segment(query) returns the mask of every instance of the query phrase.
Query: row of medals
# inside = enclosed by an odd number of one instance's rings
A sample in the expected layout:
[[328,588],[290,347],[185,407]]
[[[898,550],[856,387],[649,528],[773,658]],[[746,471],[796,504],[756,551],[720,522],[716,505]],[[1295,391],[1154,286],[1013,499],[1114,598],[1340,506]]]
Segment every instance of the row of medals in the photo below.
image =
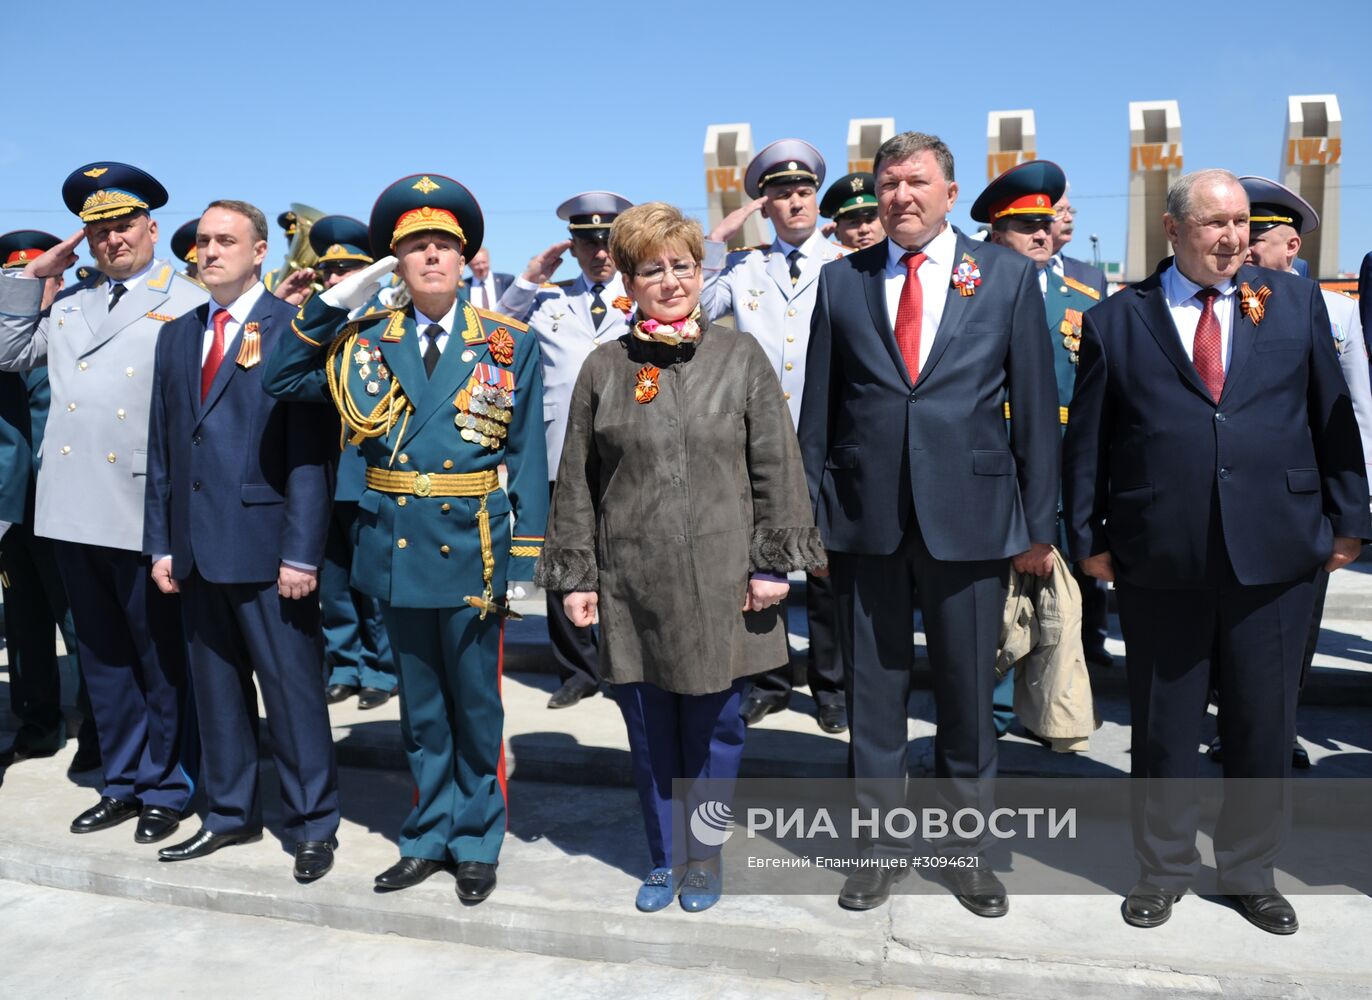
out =
[[[389,379],[389,372],[385,364],[381,360],[382,356],[379,348],[371,348],[359,347],[354,356],[354,360],[358,365],[358,375],[365,380],[364,389],[368,395],[374,396],[380,393],[383,381]],[[371,366],[376,364],[375,373]]]
[[512,395],[508,390],[485,384],[469,388],[470,401],[468,409],[457,412],[454,421],[463,439],[494,450],[502,447],[512,418]]

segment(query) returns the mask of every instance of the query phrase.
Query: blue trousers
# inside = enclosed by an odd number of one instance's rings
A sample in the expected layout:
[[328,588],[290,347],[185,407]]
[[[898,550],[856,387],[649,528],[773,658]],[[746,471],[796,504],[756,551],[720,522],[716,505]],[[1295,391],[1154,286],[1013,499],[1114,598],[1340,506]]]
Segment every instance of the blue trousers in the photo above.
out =
[[395,607],[384,601],[380,604],[397,662],[403,743],[418,791],[416,803],[402,825],[399,840],[400,855],[439,861],[497,862],[506,828],[506,801],[503,744],[503,706],[500,693],[502,638],[502,621],[494,614],[481,621],[477,610],[469,607],[435,609]]
[[351,587],[350,582],[354,548],[353,541],[358,505],[355,501],[335,501],[326,538],[325,561],[320,573],[319,602],[321,606],[326,662],[331,670],[327,683],[390,691],[396,687],[395,664],[377,600]]
[[161,594],[151,580],[147,560],[135,552],[106,547],[58,541],[54,544],[77,635],[79,654],[97,730],[104,768],[103,796],[184,811],[194,786],[182,765],[181,747],[187,711],[185,652],[178,597]]
[[[686,844],[674,843],[673,830],[688,830],[689,808],[694,809],[694,801],[689,795],[685,802],[673,799],[673,779],[733,782],[739,771],[746,727],[738,713],[741,691],[747,684],[742,678],[724,691],[703,695],[680,695],[643,682],[613,686],[612,694],[624,718],[629,740],[635,784],[640,800],[653,868],[712,858],[720,850],[688,838]],[[720,786],[712,786],[709,798],[720,799]]]

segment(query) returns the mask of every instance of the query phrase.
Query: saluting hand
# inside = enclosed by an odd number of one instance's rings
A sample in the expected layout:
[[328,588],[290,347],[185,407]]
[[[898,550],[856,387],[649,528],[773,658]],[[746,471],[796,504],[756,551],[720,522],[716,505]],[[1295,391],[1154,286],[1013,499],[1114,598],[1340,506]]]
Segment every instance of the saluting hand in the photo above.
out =
[[1361,553],[1362,544],[1360,539],[1344,537],[1337,537],[1334,541],[1333,552],[1324,567],[1326,571],[1331,573],[1346,566],[1357,559]]
[[273,291],[274,296],[292,305],[298,306],[307,300],[312,293],[311,282],[315,276],[313,269],[305,268],[295,271],[283,280],[279,282]]
[[572,246],[572,240],[564,240],[554,244],[532,258],[522,276],[525,281],[534,284],[541,284],[549,280],[561,265],[563,261],[563,256]]
[[766,197],[759,197],[724,217],[721,221],[709,235],[709,240],[726,243],[742,229],[747,219],[752,215],[760,211],[767,202]]
[[282,563],[279,568],[278,587],[279,596],[289,599],[301,599],[314,592],[317,586],[317,570],[304,570]]
[[77,263],[75,249],[85,238],[84,228],[54,246],[26,265],[22,273],[26,277],[47,279],[61,276],[63,272]]
[[350,311],[366,303],[380,291],[382,280],[394,270],[398,262],[395,256],[389,255],[350,275],[331,288],[321,293],[321,300],[328,305]]
[[566,595],[563,602],[566,615],[573,625],[580,627],[590,626],[595,622],[598,603],[598,592],[573,592]]

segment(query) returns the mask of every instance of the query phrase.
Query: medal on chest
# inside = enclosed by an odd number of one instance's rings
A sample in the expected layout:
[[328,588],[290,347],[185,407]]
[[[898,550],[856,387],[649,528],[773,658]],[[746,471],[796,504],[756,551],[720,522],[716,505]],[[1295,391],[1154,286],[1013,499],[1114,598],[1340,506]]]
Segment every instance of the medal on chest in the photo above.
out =
[[513,372],[491,364],[479,363],[475,367],[465,388],[456,395],[453,404],[458,411],[453,422],[464,440],[495,450],[502,448],[513,416],[515,385]]
[[1072,364],[1078,364],[1081,339],[1081,326],[1084,318],[1081,310],[1067,309],[1060,325],[1060,332],[1063,336],[1062,343],[1069,353],[1069,359]]
[[359,337],[351,360],[356,367],[357,374],[363,382],[365,392],[370,396],[379,395],[391,377],[387,367],[382,361],[382,356],[379,347],[372,345],[368,339]]
[[975,294],[976,288],[980,285],[982,280],[980,270],[974,259],[970,254],[964,253],[963,257],[953,269],[951,280],[952,286],[964,297],[970,297]]

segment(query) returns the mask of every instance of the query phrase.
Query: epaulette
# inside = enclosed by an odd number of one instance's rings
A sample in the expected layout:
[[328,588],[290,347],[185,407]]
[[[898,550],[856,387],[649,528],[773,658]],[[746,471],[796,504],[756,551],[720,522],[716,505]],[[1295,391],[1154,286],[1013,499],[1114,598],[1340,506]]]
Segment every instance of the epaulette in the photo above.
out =
[[727,252],[731,255],[736,254],[744,254],[755,251],[765,251],[769,248],[770,244],[742,247]]
[[539,287],[542,288],[547,288],[564,287],[564,283],[550,282],[542,282]]
[[564,289],[571,287],[578,280],[575,278],[570,278],[557,282],[553,283],[553,286]]
[[472,308],[482,319],[523,332],[528,332],[528,325],[506,315],[472,306]]
[[1101,297],[1099,291],[1069,276],[1063,276],[1063,282],[1069,287],[1088,296],[1094,300],[1100,301]]
[[164,264],[157,274],[149,276],[145,283],[148,289],[156,291],[164,291],[169,288],[177,272],[168,264]]

